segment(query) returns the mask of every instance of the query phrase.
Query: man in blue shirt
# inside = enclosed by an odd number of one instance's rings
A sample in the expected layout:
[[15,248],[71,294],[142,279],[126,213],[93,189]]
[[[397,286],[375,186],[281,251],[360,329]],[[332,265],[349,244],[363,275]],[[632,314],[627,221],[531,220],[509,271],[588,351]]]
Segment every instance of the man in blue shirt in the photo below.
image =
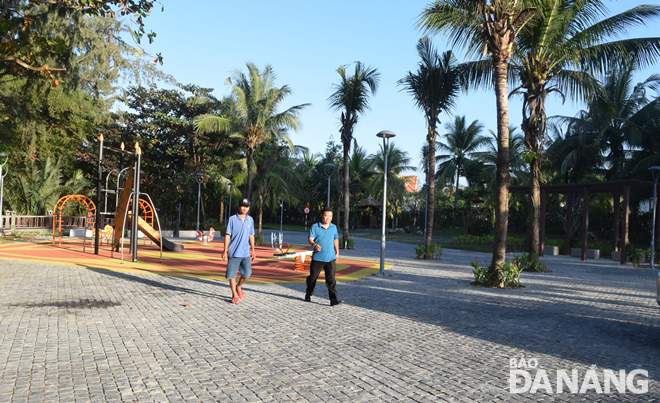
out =
[[[250,208],[250,202],[246,197],[239,202],[239,212],[231,217],[228,221],[224,242],[224,251],[222,255],[223,260],[228,259],[226,273],[226,277],[229,281],[232,293],[232,303],[238,304],[240,299],[246,298],[242,287],[245,282],[251,275],[251,260],[255,260],[254,222],[252,218],[247,214]],[[235,279],[239,269],[241,276],[237,284]]]
[[325,280],[329,293],[330,305],[333,306],[343,303],[338,297],[335,278],[336,272],[336,261],[339,256],[339,247],[337,227],[331,223],[333,212],[331,208],[326,208],[322,213],[322,220],[311,227],[308,240],[313,249],[312,260],[310,266],[310,274],[306,280],[307,285],[306,290],[305,301],[310,302],[317,280],[322,268],[325,273]]

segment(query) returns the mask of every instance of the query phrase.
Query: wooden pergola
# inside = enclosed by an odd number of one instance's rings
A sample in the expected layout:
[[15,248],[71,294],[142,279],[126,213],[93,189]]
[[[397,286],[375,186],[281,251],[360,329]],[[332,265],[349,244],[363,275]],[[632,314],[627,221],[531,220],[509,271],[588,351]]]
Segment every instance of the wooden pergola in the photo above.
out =
[[[611,193],[614,201],[614,212],[612,226],[613,230],[612,251],[618,251],[618,244],[621,239],[620,264],[626,264],[626,255],[629,239],[630,189],[635,188],[653,188],[653,182],[637,180],[622,180],[617,181],[590,183],[553,184],[544,184],[539,187],[541,191],[539,232],[540,248],[539,255],[544,256],[545,227],[547,200],[549,194],[562,194],[566,195],[567,215],[567,229],[564,243],[570,255],[570,238],[573,231],[573,217],[572,204],[573,198],[582,196],[584,202],[581,239],[581,260],[587,260],[589,213],[589,202],[591,193]],[[519,193],[529,193],[529,186],[509,186],[510,192]],[[622,220],[619,219],[621,207],[620,197],[623,193],[623,209]]]

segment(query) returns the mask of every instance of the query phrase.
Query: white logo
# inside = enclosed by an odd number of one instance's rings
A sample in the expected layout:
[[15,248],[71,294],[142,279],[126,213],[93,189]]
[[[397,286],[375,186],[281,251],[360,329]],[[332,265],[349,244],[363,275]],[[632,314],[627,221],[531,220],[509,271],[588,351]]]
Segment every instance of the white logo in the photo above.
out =
[[[595,364],[582,373],[574,368],[569,370],[559,369],[549,373],[539,365],[538,359],[534,358],[525,359],[511,358],[509,364],[510,371],[509,380],[509,393],[535,393],[539,391],[552,394],[567,393],[580,394],[592,391],[599,394],[624,393],[642,394],[648,392],[648,370],[635,369],[627,373],[624,369],[616,371],[608,369],[596,371]],[[531,370],[536,370],[534,375]]]

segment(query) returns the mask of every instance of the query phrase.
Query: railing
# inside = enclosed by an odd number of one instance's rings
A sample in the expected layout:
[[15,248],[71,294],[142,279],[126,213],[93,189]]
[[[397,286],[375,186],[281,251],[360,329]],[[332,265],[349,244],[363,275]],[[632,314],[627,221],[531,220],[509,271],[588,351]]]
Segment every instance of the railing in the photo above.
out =
[[[0,217],[2,221],[2,228],[6,230],[46,229],[52,229],[52,215],[25,215],[10,214],[1,216]],[[62,228],[83,228],[85,222],[86,216],[63,216]],[[103,226],[107,224],[114,226],[115,218],[111,216],[109,217],[104,217]]]

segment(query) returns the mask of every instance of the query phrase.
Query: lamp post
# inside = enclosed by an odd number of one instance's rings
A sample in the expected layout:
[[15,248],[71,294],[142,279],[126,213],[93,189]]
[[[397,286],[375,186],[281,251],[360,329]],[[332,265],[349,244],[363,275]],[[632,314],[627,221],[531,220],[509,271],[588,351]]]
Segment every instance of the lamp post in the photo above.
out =
[[231,217],[232,213],[231,206],[232,208],[232,189],[235,185],[231,182],[228,184],[229,188],[229,204],[227,210],[227,225],[230,217]]
[[197,225],[196,230],[199,231],[200,229],[200,216],[201,194],[201,185],[204,179],[204,173],[200,171],[199,170],[196,174],[196,179],[198,183],[198,193],[197,214]]
[[655,230],[656,218],[657,196],[657,190],[658,180],[660,176],[660,166],[651,166],[648,170],[652,172],[653,177],[654,181],[653,204],[652,227],[651,241],[650,258],[650,268],[653,269],[654,267],[654,248],[655,236],[656,228]]
[[0,160],[5,160],[0,163],[0,234],[4,234],[3,221],[3,196],[4,182],[4,178],[7,174],[8,171],[5,171],[4,168],[8,160],[8,155],[4,152],[0,152]]
[[282,233],[283,229],[283,201],[281,198],[278,202],[281,209],[280,216],[281,220],[280,225],[280,233]]
[[377,136],[383,139],[384,158],[384,173],[383,196],[382,219],[382,229],[380,253],[380,274],[384,276],[384,254],[386,243],[386,220],[387,198],[387,184],[388,162],[388,155],[389,139],[395,137],[396,134],[388,130],[383,130],[378,133]]
[[335,165],[336,164],[328,163],[324,165],[324,172],[327,177],[327,201],[326,208],[330,207],[330,179],[334,172],[336,167]]

